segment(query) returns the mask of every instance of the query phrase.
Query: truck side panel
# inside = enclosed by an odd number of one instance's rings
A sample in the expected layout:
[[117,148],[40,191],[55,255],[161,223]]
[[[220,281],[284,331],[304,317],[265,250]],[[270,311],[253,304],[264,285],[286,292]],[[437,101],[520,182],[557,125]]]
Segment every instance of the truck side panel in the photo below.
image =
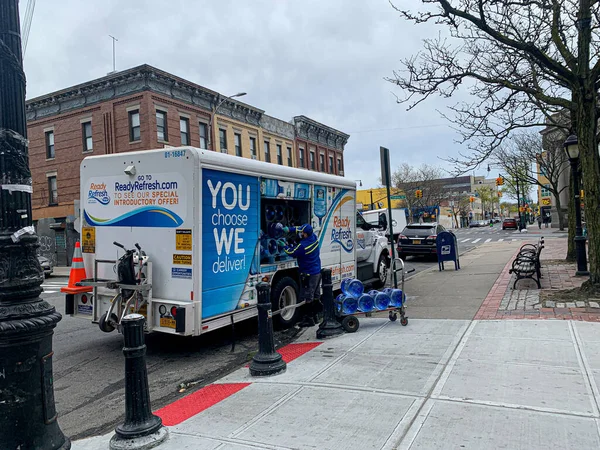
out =
[[202,315],[203,319],[235,310],[245,288],[252,269],[256,273],[256,263],[255,256],[259,237],[260,217],[259,204],[260,194],[258,177],[231,173],[208,169],[202,169]]

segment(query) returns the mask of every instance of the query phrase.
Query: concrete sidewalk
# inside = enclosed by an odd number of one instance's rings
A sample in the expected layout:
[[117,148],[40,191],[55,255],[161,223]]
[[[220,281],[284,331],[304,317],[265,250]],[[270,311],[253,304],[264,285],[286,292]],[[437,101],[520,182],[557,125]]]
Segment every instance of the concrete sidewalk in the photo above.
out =
[[[569,321],[479,321],[414,319],[407,327],[384,319],[362,319],[359,331],[320,343],[314,339],[314,329],[305,334],[304,342],[314,342],[316,347],[289,363],[287,373],[264,379],[250,378],[247,368],[242,368],[219,381],[216,387],[234,392],[218,403],[170,427],[170,439],[158,447],[162,449],[397,449],[507,448],[512,449],[575,449],[600,448],[599,394],[600,380],[600,324]],[[74,450],[107,449],[110,435],[73,443]],[[174,419],[167,414],[165,423]]]

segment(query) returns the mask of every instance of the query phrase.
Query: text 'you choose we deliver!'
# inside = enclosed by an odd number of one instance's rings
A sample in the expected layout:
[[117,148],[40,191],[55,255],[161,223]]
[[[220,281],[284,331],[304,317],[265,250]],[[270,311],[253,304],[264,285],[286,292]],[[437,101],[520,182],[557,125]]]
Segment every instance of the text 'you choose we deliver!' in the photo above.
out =
[[204,174],[203,215],[203,258],[205,262],[203,271],[205,276],[209,266],[213,275],[227,276],[227,284],[245,281],[251,263],[258,238],[258,179],[236,174],[226,174],[219,172],[206,170]]

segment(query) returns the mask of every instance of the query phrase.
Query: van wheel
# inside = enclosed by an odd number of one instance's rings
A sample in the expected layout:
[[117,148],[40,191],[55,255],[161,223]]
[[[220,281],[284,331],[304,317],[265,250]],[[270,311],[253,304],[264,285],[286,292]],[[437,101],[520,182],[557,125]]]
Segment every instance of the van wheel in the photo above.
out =
[[389,271],[389,267],[387,257],[383,254],[381,254],[378,261],[377,270],[375,274],[376,281],[373,282],[372,285],[376,290],[386,285],[388,277]]
[[294,279],[290,277],[282,277],[275,285],[271,292],[271,300],[273,312],[281,310],[286,307],[292,307],[287,309],[280,314],[274,315],[274,323],[277,328],[289,328],[296,322],[299,314],[299,308],[293,307],[298,303],[299,291],[298,285]]

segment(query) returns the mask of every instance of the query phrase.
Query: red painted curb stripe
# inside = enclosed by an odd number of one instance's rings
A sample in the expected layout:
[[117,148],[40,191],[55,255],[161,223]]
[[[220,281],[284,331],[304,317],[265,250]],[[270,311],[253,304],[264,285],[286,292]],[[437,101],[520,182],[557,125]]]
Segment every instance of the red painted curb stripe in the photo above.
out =
[[216,404],[248,386],[252,383],[232,383],[228,384],[213,384],[209,385],[156,411],[155,414],[161,418],[165,426],[174,426],[194,416]]
[[319,342],[312,342],[310,343],[299,343],[289,344],[279,349],[278,351],[281,355],[283,360],[288,363],[317,347],[323,343]]
[[[322,342],[312,342],[310,343],[301,343],[289,344],[277,350],[278,353],[281,354],[283,360],[288,363],[298,358],[304,354],[308,352],[322,344]],[[249,367],[248,363],[245,367]]]

